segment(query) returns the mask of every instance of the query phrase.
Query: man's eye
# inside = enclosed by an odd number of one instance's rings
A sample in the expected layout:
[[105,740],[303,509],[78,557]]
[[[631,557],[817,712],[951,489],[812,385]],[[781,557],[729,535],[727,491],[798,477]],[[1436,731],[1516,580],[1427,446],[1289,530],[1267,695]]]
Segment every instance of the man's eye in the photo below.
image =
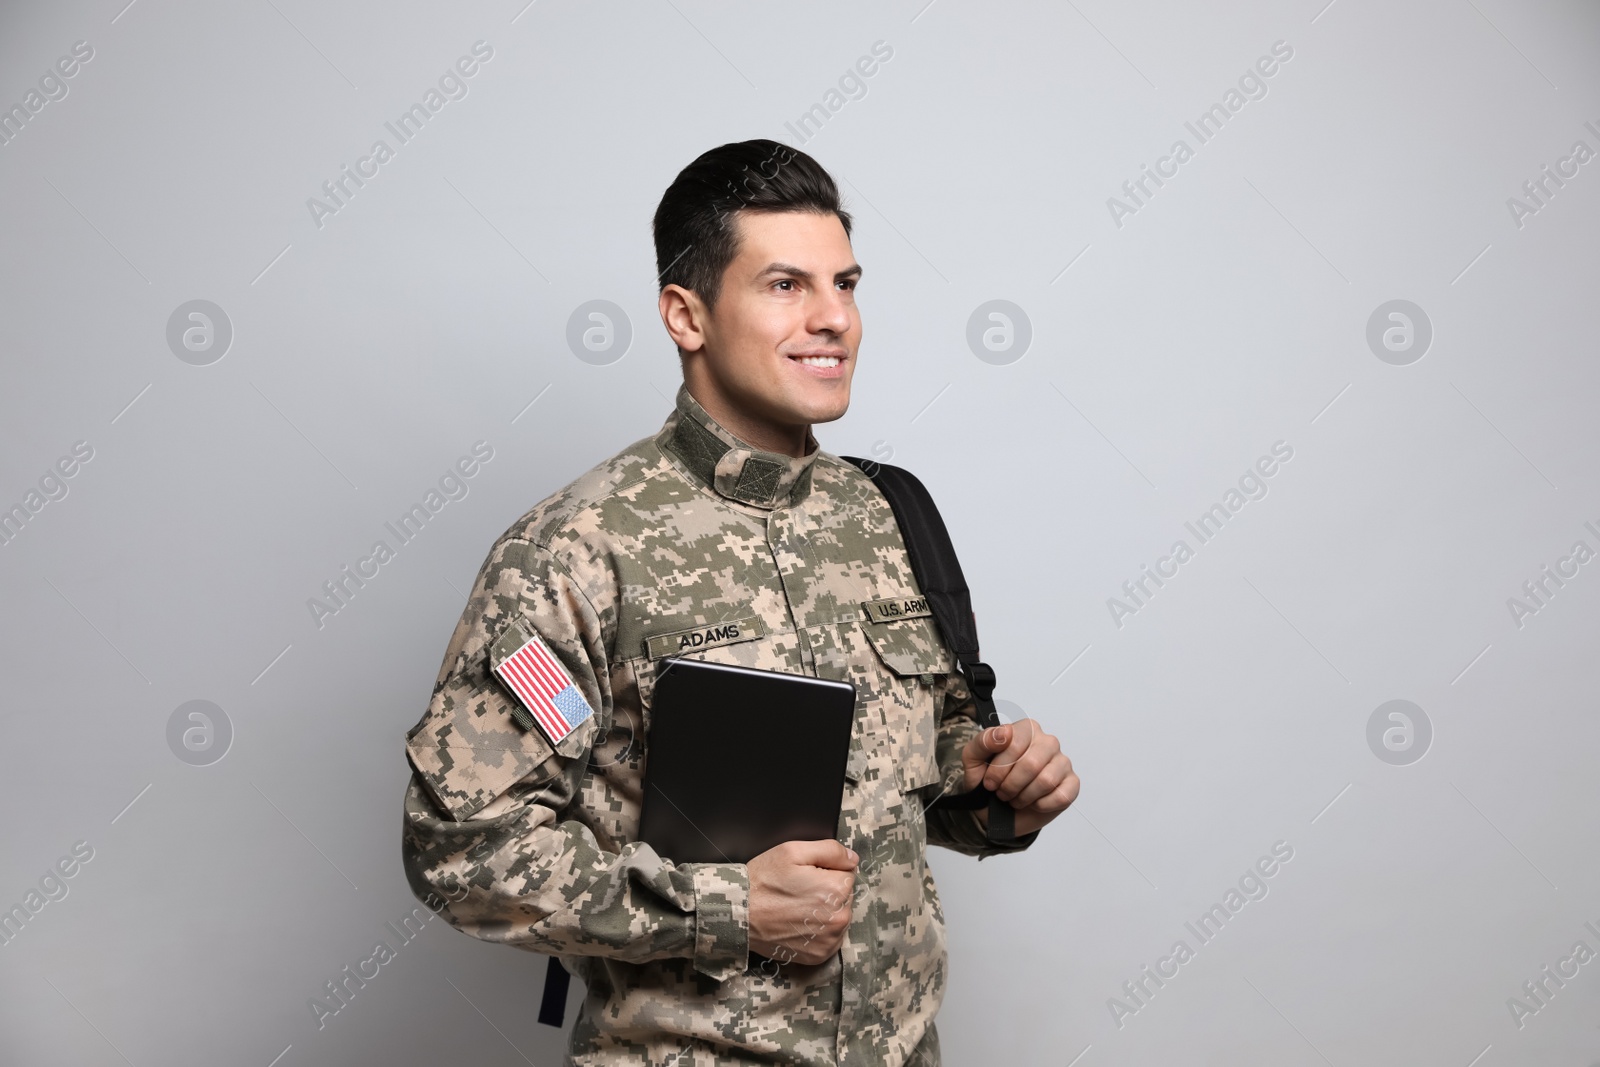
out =
[[[785,287],[783,286],[792,287],[796,283],[791,279],[781,279],[774,283],[776,286]],[[783,291],[793,291],[790,289],[786,289]]]

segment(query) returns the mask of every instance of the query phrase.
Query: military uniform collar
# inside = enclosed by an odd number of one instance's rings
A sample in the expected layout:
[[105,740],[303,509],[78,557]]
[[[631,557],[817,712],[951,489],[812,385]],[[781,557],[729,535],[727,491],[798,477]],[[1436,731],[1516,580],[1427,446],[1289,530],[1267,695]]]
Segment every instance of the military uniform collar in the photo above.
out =
[[810,492],[812,467],[818,454],[817,442],[808,430],[806,456],[801,458],[755,449],[720,425],[681,385],[676,395],[676,409],[667,420],[655,441],[676,458],[698,484],[706,485],[725,498],[766,509],[797,504]]

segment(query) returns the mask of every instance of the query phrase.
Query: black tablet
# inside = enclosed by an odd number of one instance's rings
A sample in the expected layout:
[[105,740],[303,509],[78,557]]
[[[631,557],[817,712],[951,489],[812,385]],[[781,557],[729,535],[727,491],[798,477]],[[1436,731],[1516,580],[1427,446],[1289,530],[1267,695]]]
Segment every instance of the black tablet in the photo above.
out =
[[648,733],[639,837],[673,862],[742,863],[785,841],[836,839],[854,716],[854,685],[795,674],[668,657],[659,668]]

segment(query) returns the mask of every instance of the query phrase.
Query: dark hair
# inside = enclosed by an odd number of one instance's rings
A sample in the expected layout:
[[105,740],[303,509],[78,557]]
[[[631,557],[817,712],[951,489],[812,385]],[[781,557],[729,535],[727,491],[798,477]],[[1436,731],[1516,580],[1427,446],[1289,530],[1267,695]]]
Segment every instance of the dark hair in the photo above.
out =
[[737,231],[732,220],[739,211],[766,212],[799,211],[837,215],[848,237],[851,231],[852,216],[841,208],[838,187],[825,170],[809,155],[772,140],[760,139],[725,144],[702,154],[680,172],[663,195],[652,221],[660,289],[674,283],[699,295],[708,308],[714,307],[725,270],[737,254]]

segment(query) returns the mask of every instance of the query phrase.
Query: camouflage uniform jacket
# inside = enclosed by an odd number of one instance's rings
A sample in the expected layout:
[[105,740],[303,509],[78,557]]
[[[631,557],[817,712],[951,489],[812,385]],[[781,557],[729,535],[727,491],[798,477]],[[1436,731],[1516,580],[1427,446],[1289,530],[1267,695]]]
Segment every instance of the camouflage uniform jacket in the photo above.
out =
[[[872,482],[854,467],[814,447],[803,460],[753,449],[725,430],[681,387],[675,410],[660,431],[597,466],[523,516],[494,543],[449,645],[425,716],[406,736],[414,776],[406,798],[404,857],[413,891],[444,897],[447,921],[473,936],[559,956],[588,988],[570,1043],[571,1063],[685,1066],[740,1064],[939,1065],[936,1014],[947,977],[944,918],[924,852],[928,842],[980,857],[1027,848],[1038,832],[998,847],[988,842],[974,812],[924,808],[944,789],[960,789],[960,750],[977,731],[971,697],[923,602],[891,509]],[[748,952],[748,867],[732,863],[673,863],[636,839],[656,661],[677,654],[854,682],[858,699],[837,838],[859,854],[851,922],[840,952],[821,965],[778,964]],[[556,745],[512,720],[514,697],[490,671],[536,633],[560,660],[596,713]]]

